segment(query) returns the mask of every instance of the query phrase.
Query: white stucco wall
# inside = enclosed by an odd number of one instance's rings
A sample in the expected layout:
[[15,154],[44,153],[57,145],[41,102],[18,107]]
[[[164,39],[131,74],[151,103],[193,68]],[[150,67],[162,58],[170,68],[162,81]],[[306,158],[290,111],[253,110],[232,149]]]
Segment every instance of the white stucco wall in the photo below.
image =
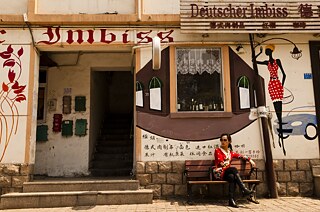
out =
[[[315,106],[312,79],[304,79],[304,73],[310,74],[312,73],[310,56],[309,51],[309,40],[316,40],[312,35],[299,34],[301,35],[288,35],[274,36],[270,35],[264,39],[275,37],[287,38],[294,42],[302,52],[303,56],[298,60],[292,58],[290,53],[293,49],[293,45],[291,43],[281,40],[276,39],[271,42],[276,46],[272,56],[276,59],[280,59],[285,72],[286,73],[285,90],[284,96],[290,95],[289,91],[293,94],[294,100],[290,103],[286,105],[284,100],[282,116],[283,118],[289,115],[308,114],[315,116]],[[283,149],[278,145],[278,136],[274,131],[276,118],[274,107],[268,92],[269,72],[266,66],[258,65],[259,73],[265,80],[266,99],[267,105],[272,113],[272,120],[275,148],[272,147],[273,155],[273,159],[308,159],[319,158],[319,150],[318,137],[313,140],[308,140],[302,135],[291,135],[286,139],[284,141],[286,152],[286,157],[283,153]],[[251,58],[251,51],[249,45],[244,45],[245,53],[239,55],[252,67]],[[261,61],[268,60],[268,58],[265,54],[263,48],[263,53],[256,59]],[[282,78],[280,68],[278,72],[281,81]],[[256,55],[259,51],[259,46],[256,50]],[[273,142],[271,136],[271,147]]]
[[[0,158],[3,157],[0,163],[21,163],[25,162],[27,118],[32,114],[28,114],[28,101],[30,101],[28,96],[29,92],[32,92],[32,85],[29,84],[29,71],[30,49],[30,45],[18,45],[0,44],[0,50],[1,54],[9,55],[8,53],[10,47],[13,51],[10,57],[6,58],[2,56],[0,58],[0,62],[1,66],[0,71],[1,86],[0,91]],[[17,92],[17,90],[12,88],[16,81],[19,83],[18,86],[27,86],[18,94],[13,92]],[[12,100],[22,94],[27,99],[20,102]],[[10,69],[15,75],[13,82],[10,82],[8,75]],[[23,53],[19,57],[18,51],[23,49]],[[17,36],[14,32],[11,37],[15,37]],[[8,64],[14,62],[14,67]],[[7,92],[3,88],[7,86]],[[21,70],[19,67],[21,64]]]
[[[102,70],[108,67],[120,69],[131,66],[131,52],[119,54],[104,54],[92,52],[86,56],[82,55],[78,67],[63,67],[50,69],[48,76],[48,99],[57,98],[58,107],[56,113],[61,113],[61,104],[64,88],[72,88],[72,104],[74,108],[74,96],[84,94],[87,98],[87,112],[65,115],[64,119],[86,118],[90,124],[89,115],[90,105],[89,86],[82,86],[90,83],[90,69]],[[313,91],[312,79],[304,79],[304,73],[311,73],[311,68],[308,41],[320,39],[307,34],[283,35],[279,37],[287,38],[295,42],[304,55],[298,60],[292,59],[289,52],[294,48],[290,43],[283,41],[275,41],[276,48],[273,56],[280,59],[287,75],[285,86],[294,94],[294,101],[289,104],[283,105],[283,117],[294,109],[291,113],[298,114],[302,113],[315,114]],[[47,123],[49,127],[49,141],[44,143],[37,143],[36,162],[36,173],[47,173],[55,175],[87,174],[89,153],[89,136],[81,137],[62,138],[60,134],[52,134],[52,120],[54,112],[49,112],[47,116]],[[200,42],[210,42],[210,44],[227,44],[235,50],[236,43],[243,43],[246,53],[239,55],[251,67],[251,52],[248,41],[248,35],[232,35],[210,34],[208,38],[198,34],[180,34],[180,29],[174,29],[172,35],[174,42],[179,43]],[[294,135],[284,140],[288,155],[284,156],[277,142],[277,135],[274,134],[276,147],[272,149],[275,159],[298,159],[319,158],[319,146],[317,140],[306,140],[303,135]],[[14,51],[18,50],[21,45],[25,50],[22,58],[24,72],[21,76],[21,84],[28,84],[28,75],[24,75],[29,71],[30,51],[30,33],[26,30],[16,30],[6,29],[7,33],[0,35],[0,40],[4,40],[0,50],[4,51],[9,44],[13,44]],[[26,117],[21,117],[17,133],[8,147],[4,162],[24,162],[25,155],[26,127]],[[65,43],[65,31],[61,37],[61,45],[46,46],[46,49],[62,50],[62,46],[66,51],[71,45],[73,50],[77,49],[88,50],[114,49],[121,50],[118,45],[98,44],[99,38],[95,39],[95,44],[89,45],[85,40],[83,44],[70,45]],[[33,31],[36,41],[47,40],[46,29],[35,29]],[[150,60],[150,49],[141,49],[141,68]],[[266,66],[259,66],[259,73],[268,83],[269,75]],[[27,115],[26,101],[17,107],[20,115]],[[117,41],[121,41],[121,36],[125,30],[108,29],[108,32],[114,32],[117,36]],[[272,103],[267,92],[266,95],[267,103],[273,114],[273,122],[276,118]],[[260,135],[257,130],[247,140],[254,140]],[[241,132],[237,133],[233,139],[247,136],[249,134]],[[60,64],[68,64],[73,63],[74,59],[66,59]],[[135,34],[134,30],[129,30],[129,38],[133,40]],[[0,72],[2,80],[7,78],[7,73]],[[266,56],[262,54],[258,59],[267,60]],[[161,29],[153,30],[151,37]],[[267,35],[266,39],[279,36]],[[122,50],[127,50],[129,46],[124,46]],[[145,32],[151,29],[140,29]],[[67,58],[61,54],[59,58]],[[304,106],[311,106],[307,108],[300,108]],[[258,42],[264,39],[257,38]],[[167,32],[170,29],[162,29]],[[23,93],[27,96],[27,90]]]
[[[92,129],[90,125],[90,92],[91,70],[110,70],[122,67],[130,68],[131,60],[131,53],[125,53],[119,54],[97,53],[81,54],[78,65],[71,65],[75,63],[77,53],[62,53],[60,54],[54,53],[51,58],[59,64],[69,65],[59,67],[49,68],[48,73],[48,80],[47,84],[48,88],[47,99],[57,99],[57,106],[56,111],[47,111],[46,122],[48,126],[48,137],[49,141],[45,142],[37,142],[36,147],[35,174],[39,174],[53,176],[75,176],[88,175],[90,152],[90,144],[95,142],[90,140],[89,133],[90,130],[100,130],[98,128]],[[74,135],[70,137],[64,137],[59,133],[52,132],[53,122],[53,115],[57,113],[63,115],[63,120],[73,120],[73,135],[74,133],[76,119],[87,119],[88,124],[87,127],[88,131],[86,136],[80,137]],[[63,95],[72,95],[72,114],[62,114],[62,102]],[[75,104],[74,100],[76,96],[86,96],[86,112],[75,112],[74,108]],[[67,90],[72,91],[66,93]]]
[[[196,160],[209,160],[214,158],[214,149],[221,144],[219,139],[192,142],[188,141],[183,141],[171,139],[155,135],[146,131],[141,130],[141,161],[163,161]],[[260,140],[259,125],[258,120],[248,126],[242,130],[232,135],[232,140],[233,150],[244,155],[246,155],[254,159],[264,159],[263,146]]]
[[38,0],[37,11],[38,14],[82,14],[80,13],[87,14],[95,14],[114,13],[115,11],[119,14],[135,14],[135,0],[120,0],[122,1],[116,0],[81,0],[81,2],[78,0],[58,0],[52,1],[42,0]]
[[180,1],[178,0],[143,0],[143,13],[146,14],[179,14],[180,12]]
[[0,0],[1,8],[1,14],[11,14],[15,15],[22,14],[27,12],[27,6],[28,0]]

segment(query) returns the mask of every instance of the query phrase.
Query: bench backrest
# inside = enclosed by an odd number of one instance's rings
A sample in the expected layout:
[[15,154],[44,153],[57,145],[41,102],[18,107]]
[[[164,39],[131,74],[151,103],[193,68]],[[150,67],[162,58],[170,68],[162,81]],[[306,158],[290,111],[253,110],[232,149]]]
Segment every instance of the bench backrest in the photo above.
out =
[[[187,180],[212,180],[212,177],[209,170],[210,168],[214,168],[214,160],[186,160],[185,163],[185,167]],[[251,171],[251,164],[247,161],[240,159],[233,159],[231,163],[231,167],[236,167],[238,170],[240,174],[243,179],[250,179]]]
[[186,160],[185,163],[186,176],[188,180],[210,180],[210,176],[209,169],[214,165],[214,161],[212,160]]

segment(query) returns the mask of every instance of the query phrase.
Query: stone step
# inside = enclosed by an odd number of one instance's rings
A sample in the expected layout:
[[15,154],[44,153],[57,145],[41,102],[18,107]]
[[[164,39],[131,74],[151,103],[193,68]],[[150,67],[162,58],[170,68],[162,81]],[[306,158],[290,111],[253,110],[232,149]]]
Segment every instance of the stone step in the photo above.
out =
[[92,167],[95,168],[116,168],[114,169],[121,168],[132,167],[133,165],[133,160],[127,159],[120,159],[122,160],[116,159],[102,160],[94,159],[92,162]]
[[116,168],[118,169],[112,168],[90,168],[90,171],[92,176],[101,177],[105,177],[122,176],[130,176],[132,171],[132,167],[128,167],[126,168]]
[[133,141],[128,139],[129,140],[123,140],[119,139],[121,140],[97,140],[97,146],[133,146]]
[[87,181],[82,180],[77,181],[71,180],[73,181],[59,181],[61,180],[55,181],[53,180],[51,181],[24,182],[23,187],[23,192],[55,192],[78,191],[99,191],[104,190],[102,191],[117,190],[138,190],[139,186],[139,182],[136,180],[85,180]]
[[129,190],[123,191],[80,191],[58,192],[44,192],[22,193],[11,193],[5,194],[1,196],[1,209],[36,208],[68,207],[84,206],[103,205],[109,205],[132,204],[151,204],[153,197],[153,191],[148,189],[140,189],[142,190],[130,191]]
[[116,153],[120,154],[124,154],[133,152],[133,147],[129,146],[121,147],[122,146],[118,147],[119,146],[114,147],[110,146],[112,147],[104,146],[97,146],[96,148],[96,152],[100,153],[104,153],[108,154],[106,153],[112,154]]
[[131,159],[133,158],[133,154],[132,152],[130,153],[121,154],[115,153],[100,153],[96,152],[94,155],[94,160],[104,160],[115,159],[122,160],[127,159]]

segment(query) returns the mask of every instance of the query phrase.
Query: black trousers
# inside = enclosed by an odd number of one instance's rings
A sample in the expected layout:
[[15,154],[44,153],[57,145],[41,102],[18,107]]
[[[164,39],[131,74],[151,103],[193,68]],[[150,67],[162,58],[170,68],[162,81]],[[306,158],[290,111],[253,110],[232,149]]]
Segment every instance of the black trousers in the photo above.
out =
[[235,178],[235,176],[238,172],[237,168],[233,167],[230,167],[226,169],[224,173],[223,180],[225,180],[229,182],[230,183],[236,183]]

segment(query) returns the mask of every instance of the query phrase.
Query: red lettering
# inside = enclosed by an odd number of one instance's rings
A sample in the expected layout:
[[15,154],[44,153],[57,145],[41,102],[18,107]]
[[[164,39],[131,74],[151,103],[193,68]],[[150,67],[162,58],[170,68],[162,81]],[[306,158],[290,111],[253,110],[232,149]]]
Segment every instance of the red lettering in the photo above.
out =
[[[6,31],[4,30],[0,30],[1,35],[2,34],[6,34]],[[6,41],[4,40],[0,40],[0,44]]]
[[[69,44],[72,44],[74,42],[73,37],[74,32],[77,32],[78,36],[77,43],[82,44],[84,40],[83,39],[83,32],[82,30],[78,30],[72,31],[73,30],[68,30],[67,33],[67,38],[66,42]],[[88,41],[91,45],[92,44],[94,40],[93,39],[93,35],[94,31],[92,30],[87,30],[88,34],[88,38],[87,43]]]
[[126,33],[130,30],[126,30],[125,33],[122,34],[122,42],[124,43],[128,43],[129,42],[128,39],[128,34]]
[[[43,33],[44,36],[45,34],[48,35],[48,41],[39,41],[38,44],[42,43],[50,45],[53,44],[57,43],[60,39],[60,27],[58,27],[54,30],[56,31],[54,33],[52,27],[47,27],[47,32]],[[54,42],[53,40],[54,36],[56,36],[56,40]]]
[[[140,41],[137,42],[139,43],[148,43],[152,42],[152,38],[148,36],[153,31],[151,30],[148,32],[140,32],[137,34],[137,38],[141,39],[140,40]],[[143,38],[143,35],[147,35],[145,36]],[[143,40],[147,39],[146,40],[146,41]]]
[[94,30],[88,30],[89,35],[87,41],[88,43],[92,44],[94,41],[93,34],[94,36]]
[[[74,42],[73,37],[73,32],[72,30],[68,30],[67,33],[68,34],[67,37],[68,39],[65,41],[69,44],[70,44]],[[78,38],[77,42],[80,44],[83,43],[83,31],[81,30],[75,30],[77,31],[74,31],[78,33]]]
[[[171,31],[164,32],[160,32],[156,35],[161,39],[161,42],[166,42],[163,40],[168,39],[168,42],[173,42],[174,39],[172,39],[174,38],[169,36],[173,33],[174,30],[169,30]],[[165,35],[164,37],[162,36]]]
[[[116,40],[116,35],[112,33],[110,33],[106,34],[106,29],[101,29],[101,42],[109,44]],[[110,40],[106,40],[106,36],[107,36],[110,35]]]

